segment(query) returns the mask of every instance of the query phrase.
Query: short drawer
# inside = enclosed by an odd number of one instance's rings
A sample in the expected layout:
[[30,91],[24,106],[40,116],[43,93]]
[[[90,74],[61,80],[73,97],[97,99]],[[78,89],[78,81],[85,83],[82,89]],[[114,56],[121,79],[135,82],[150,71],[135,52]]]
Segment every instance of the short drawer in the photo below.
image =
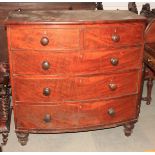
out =
[[110,98],[119,97],[125,95],[134,94],[138,93],[138,74],[137,70],[132,72],[124,73],[108,75],[104,75],[80,77],[46,77],[38,77],[34,78],[26,77],[15,77],[13,78],[14,84],[15,99],[16,101],[33,102],[55,102],[84,100],[100,98]]
[[70,103],[55,105],[28,105],[25,103],[21,104],[17,104],[14,108],[15,112],[15,115],[16,129],[25,129],[40,130],[38,129],[45,130],[52,130],[50,131],[60,130],[65,131],[75,129],[79,129],[79,130],[85,127],[94,127],[102,125],[110,125],[114,123],[117,123],[130,120],[136,118],[137,112],[137,96],[132,96],[128,97],[125,97],[120,99],[105,101],[101,101],[91,102],[81,103],[79,102],[75,104]]
[[103,25],[102,27],[98,27],[94,28],[90,27],[84,30],[84,48],[87,49],[95,49],[112,46],[124,46],[138,44],[142,44],[143,42],[143,41],[144,23],[123,23],[120,25],[118,24],[114,25],[116,24]]
[[39,50],[57,50],[64,49],[62,50],[68,49],[66,50],[73,49],[79,49],[80,35],[79,29],[75,29],[69,28],[71,29],[55,28],[56,29],[49,28],[51,29],[42,28],[24,27],[23,28],[21,27],[15,26],[10,29],[10,49],[13,50],[20,50],[25,49],[30,50],[28,49]]
[[63,53],[59,52],[39,52],[33,51],[29,52],[25,51],[12,51],[12,59],[11,59],[13,66],[13,74],[35,75],[39,75],[64,74],[90,74],[94,73],[113,72],[117,72],[121,70],[125,70],[139,68],[141,67],[142,59],[142,51],[141,53],[142,48],[140,47],[134,47],[130,48],[126,48],[116,49],[97,51],[92,52],[92,51],[80,53],[81,52],[67,52]]

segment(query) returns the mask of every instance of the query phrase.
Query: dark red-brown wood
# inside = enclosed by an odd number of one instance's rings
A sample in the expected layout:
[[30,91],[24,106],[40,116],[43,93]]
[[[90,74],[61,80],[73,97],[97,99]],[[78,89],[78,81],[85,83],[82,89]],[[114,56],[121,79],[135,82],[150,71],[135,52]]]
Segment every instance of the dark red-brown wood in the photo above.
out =
[[[91,2],[83,3],[75,3],[77,2],[71,3],[18,3],[2,3],[1,1],[0,6],[0,133],[2,133],[3,141],[2,145],[3,144],[4,146],[7,142],[8,138],[8,134],[9,130],[11,113],[10,100],[10,85],[9,74],[8,57],[6,33],[6,29],[4,25],[4,21],[7,17],[10,10],[17,12],[18,12],[26,10],[59,10],[57,9],[64,10],[72,10],[77,9],[77,10],[81,9],[85,10],[89,9],[88,10],[94,9],[92,10],[98,9],[102,10],[102,3],[93,3],[95,2],[89,3]],[[20,135],[21,137],[21,134],[17,134]],[[19,141],[22,142],[24,141]]]
[[[135,71],[134,72],[124,73],[118,74],[104,75],[85,77],[38,77],[34,78],[28,77],[15,77],[13,78],[14,84],[14,91],[15,95],[14,98],[16,101],[35,102],[60,102],[68,100],[69,101],[83,100],[103,98],[113,98],[131,94],[137,94],[138,92],[138,73],[139,72]],[[52,91],[51,92],[49,96],[45,96],[43,93],[44,88],[48,88]],[[115,84],[117,88],[114,90],[110,89],[110,84]]]
[[[72,52],[64,51],[57,52],[53,51],[19,51],[13,51],[11,54],[12,61],[13,67],[13,74],[16,75],[18,74],[23,75],[56,75],[69,74],[76,75],[101,73],[125,71],[133,69],[140,69],[141,60],[142,56],[142,51],[141,53],[142,47],[131,47],[130,49],[128,48],[113,48],[109,49],[97,50],[79,51]],[[49,66],[49,68],[44,70],[43,66],[44,62],[48,62]],[[113,65],[111,61],[113,59],[117,59],[119,64]]]
[[[12,50],[30,49],[39,50],[61,50],[79,49],[80,37],[80,30],[77,28],[76,27],[70,28],[61,27],[56,29],[57,28],[47,27],[48,28],[43,27],[37,28],[34,27],[34,28],[26,26],[21,27],[21,26],[18,27],[14,26],[10,29],[11,49]],[[48,38],[49,42],[46,46],[42,45],[41,42],[41,41],[43,37],[44,37]],[[21,32],[22,30],[22,34]]]
[[[138,23],[134,22],[132,23],[112,24],[108,25],[108,24],[98,27],[94,28],[87,28],[84,32],[84,48],[89,49],[97,49],[102,48],[105,46],[127,46],[136,44],[143,44],[143,33],[144,27],[143,23]],[[115,42],[115,41],[112,40],[112,36],[116,36],[115,35],[119,37],[119,40]],[[129,33],[126,33],[127,32]]]
[[[143,41],[143,33],[144,27],[143,23],[138,23],[132,22],[134,23],[113,24],[93,25],[82,26],[78,25],[68,26],[64,25],[44,26],[11,26],[10,33],[10,46],[11,50],[26,50],[30,49],[41,50],[76,50],[80,49],[80,42],[84,43],[83,44],[83,48],[86,49],[97,49],[106,47],[117,46],[123,46],[134,45],[139,44],[137,45],[142,45]],[[44,37],[48,38],[49,42],[45,47],[41,43],[41,39]],[[120,36],[119,37],[119,40],[116,42],[112,40],[112,37],[116,35]],[[128,31],[128,33],[125,32]]]
[[[9,56],[11,72],[11,77],[13,100],[13,104],[15,112],[15,123],[17,136],[23,146],[28,139],[28,133],[34,133],[73,132],[122,125],[124,126],[125,135],[129,135],[132,130],[140,112],[140,105],[142,78],[143,44],[144,46],[143,34],[145,26],[144,19],[136,15],[121,11],[114,11],[105,12],[89,11],[81,17],[81,13],[74,11],[75,15],[61,11],[59,12],[33,12],[13,13],[6,22],[7,26],[8,42]],[[92,16],[86,16],[90,13]]]
[[[128,97],[115,100],[105,101],[101,101],[82,103],[78,102],[75,104],[69,103],[49,106],[49,105],[40,104],[36,106],[37,105],[28,105],[27,103],[23,103],[16,106],[15,112],[16,116],[15,114],[16,129],[35,130],[39,131],[40,130],[49,130],[54,132],[58,130],[59,132],[59,130],[63,132],[63,130],[68,131],[66,130],[71,131],[71,129],[75,129],[79,130],[86,127],[90,127],[102,125],[108,125],[125,121],[136,118],[136,114],[137,98],[136,96],[130,96],[132,97]],[[51,120],[49,122],[45,122],[45,118],[47,114],[51,116]],[[108,112],[109,109],[113,109],[115,113],[114,115],[109,115]]]

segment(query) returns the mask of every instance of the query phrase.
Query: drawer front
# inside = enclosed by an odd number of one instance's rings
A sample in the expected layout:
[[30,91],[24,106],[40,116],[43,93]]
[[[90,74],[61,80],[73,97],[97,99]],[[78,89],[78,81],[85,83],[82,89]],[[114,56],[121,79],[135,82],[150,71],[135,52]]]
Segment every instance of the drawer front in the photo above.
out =
[[14,77],[14,83],[15,91],[14,89],[15,95],[15,100],[17,101],[32,102],[50,102],[65,101],[84,100],[100,98],[111,98],[123,96],[123,95],[134,94],[138,93],[138,73],[139,72],[135,71],[133,72],[125,73],[109,75],[104,75],[85,77],[77,77],[63,78],[59,77],[55,78],[44,77],[32,78]]
[[93,49],[102,48],[108,46],[121,46],[138,44],[142,44],[143,40],[143,37],[144,27],[143,23],[137,23],[123,24],[123,23],[120,25],[114,25],[108,24],[98,28],[89,28],[85,29],[84,34],[84,45],[85,49]]
[[136,104],[137,100],[137,96],[129,96],[131,97],[127,97],[115,100],[105,101],[92,102],[72,104],[70,103],[55,105],[28,105],[25,103],[16,105],[15,108],[15,115],[16,129],[35,129],[40,130],[38,129],[53,130],[69,130],[78,128],[79,129],[85,127],[91,127],[101,125],[108,125],[129,120],[136,118],[137,110],[137,106]]
[[10,29],[10,42],[11,40],[10,47],[13,50],[32,49],[37,50],[57,50],[74,49],[79,49],[79,40],[80,34],[79,29],[51,29],[32,28],[26,27],[22,28],[16,27],[14,27]]
[[39,52],[31,51],[33,52],[21,51],[14,51],[12,52],[13,74],[27,74],[31,75],[35,74],[41,75],[62,74],[89,74],[94,73],[111,72],[109,71],[116,72],[122,70],[126,70],[131,69],[138,68],[141,66],[142,56],[141,48],[139,47],[135,47],[131,48],[128,48],[107,50],[92,52],[85,52],[81,53],[77,52],[64,53],[48,52]]

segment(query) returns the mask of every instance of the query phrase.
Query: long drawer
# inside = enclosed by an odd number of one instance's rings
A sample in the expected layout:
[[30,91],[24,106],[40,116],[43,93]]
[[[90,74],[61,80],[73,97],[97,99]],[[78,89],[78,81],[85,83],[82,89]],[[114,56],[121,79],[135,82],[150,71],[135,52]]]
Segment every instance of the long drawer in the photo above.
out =
[[41,76],[39,77],[37,76],[30,78],[30,76],[26,77],[20,76],[13,77],[14,85],[15,99],[16,101],[33,102],[47,102],[68,101],[85,100],[103,98],[113,98],[131,94],[137,94],[138,92],[138,84],[139,82],[138,71],[135,71],[131,72],[117,74],[105,75],[92,76],[80,77],[51,77]]
[[55,52],[51,52],[21,51],[12,51],[12,54],[13,74],[41,75],[62,74],[90,74],[94,73],[113,72],[117,72],[121,70],[126,70],[138,68],[141,66],[142,58],[141,47],[134,47],[130,48],[110,49],[100,51],[78,52],[67,52],[63,53]]
[[111,125],[109,124],[117,123],[129,120],[136,118],[137,114],[137,96],[129,96],[131,97],[126,97],[119,99],[107,101],[100,101],[92,102],[80,103],[72,104],[70,103],[54,105],[29,105],[25,103],[15,105],[15,115],[16,129],[21,129],[38,130],[42,129],[43,130],[48,130],[52,131],[57,130],[69,130],[78,128],[78,129],[86,127],[90,127],[102,125]]

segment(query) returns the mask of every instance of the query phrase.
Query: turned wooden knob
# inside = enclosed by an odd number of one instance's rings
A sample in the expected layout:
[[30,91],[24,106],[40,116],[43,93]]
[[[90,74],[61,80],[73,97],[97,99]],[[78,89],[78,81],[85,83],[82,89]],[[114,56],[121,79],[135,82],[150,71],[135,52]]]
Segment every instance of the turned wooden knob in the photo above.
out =
[[118,65],[119,61],[119,59],[117,58],[111,58],[110,61],[113,66],[114,66]]
[[110,83],[109,86],[110,90],[114,91],[115,90],[117,89],[117,85],[113,83]]
[[152,62],[152,60],[153,59],[149,58],[148,57],[147,62]]
[[49,41],[50,40],[46,37],[42,37],[40,41],[41,45],[45,46],[48,45]]
[[51,115],[50,114],[46,114],[43,119],[45,123],[47,123],[51,122],[52,118],[51,120]]
[[50,67],[50,63],[48,61],[44,61],[42,64],[42,69],[44,70],[48,70]]
[[119,42],[120,40],[120,36],[116,34],[113,34],[112,37],[112,41],[115,42]]
[[20,8],[19,8],[14,11],[20,12],[23,10]]
[[51,92],[50,88],[44,88],[43,90],[43,94],[44,96],[48,96],[52,93]]
[[115,114],[115,110],[113,108],[109,108],[108,110],[108,114],[111,116],[114,116]]

